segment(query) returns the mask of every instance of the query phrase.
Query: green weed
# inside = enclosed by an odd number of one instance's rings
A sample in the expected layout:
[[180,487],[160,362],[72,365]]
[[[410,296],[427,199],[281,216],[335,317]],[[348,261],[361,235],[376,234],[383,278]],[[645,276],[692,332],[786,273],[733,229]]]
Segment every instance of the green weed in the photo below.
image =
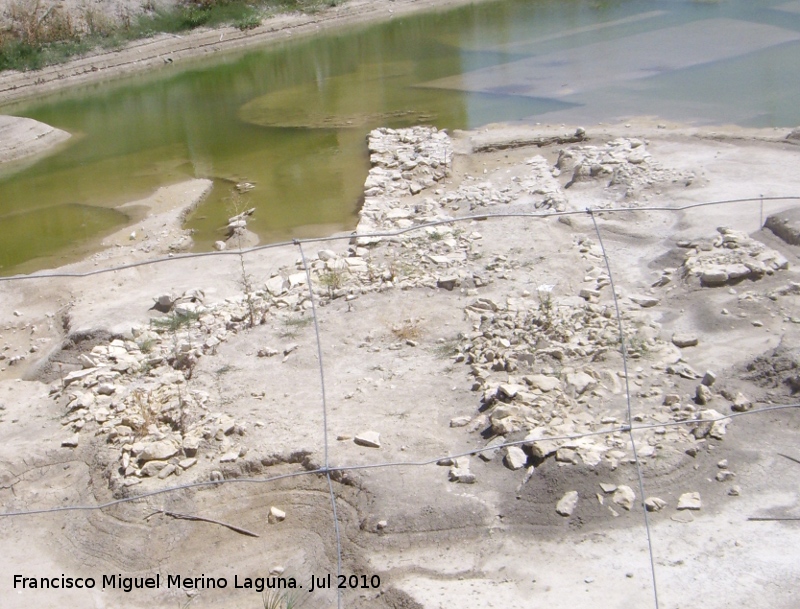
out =
[[251,14],[242,17],[233,21],[233,25],[238,29],[243,31],[256,28],[260,26],[262,22],[262,20],[260,16],[256,14]]
[[139,342],[138,345],[140,350],[143,354],[147,354],[151,353],[156,342],[153,338],[148,338]]
[[272,590],[262,594],[262,600],[264,609],[293,609],[301,606],[305,599],[299,592],[293,591]]
[[299,334],[300,330],[312,324],[313,320],[312,318],[303,316],[304,317],[287,317],[282,320],[283,327],[279,334],[283,338],[294,338]]
[[331,270],[326,270],[320,273],[318,280],[320,284],[328,289],[329,297],[333,298],[334,293],[338,290],[341,289],[345,282],[344,269],[329,269]]
[[448,359],[456,356],[459,352],[460,340],[457,338],[450,338],[437,343],[434,348],[433,351],[436,356],[443,359]]
[[28,71],[63,62],[97,48],[119,48],[129,42],[163,33],[177,34],[203,27],[216,27],[229,24],[242,30],[258,27],[261,23],[261,16],[269,12],[300,10],[306,12],[314,12],[324,5],[324,0],[189,0],[168,9],[158,8],[155,3],[148,1],[144,6],[146,12],[137,16],[125,15],[116,24],[92,8],[85,9],[83,15],[86,25],[84,33],[73,23],[68,13],[57,7],[47,8],[41,0],[17,0],[9,6],[9,29],[0,33],[0,71],[9,70]]
[[157,329],[165,330],[170,332],[174,332],[182,328],[190,325],[199,319],[199,313],[191,312],[185,315],[180,315],[173,313],[166,317],[151,320],[151,325]]

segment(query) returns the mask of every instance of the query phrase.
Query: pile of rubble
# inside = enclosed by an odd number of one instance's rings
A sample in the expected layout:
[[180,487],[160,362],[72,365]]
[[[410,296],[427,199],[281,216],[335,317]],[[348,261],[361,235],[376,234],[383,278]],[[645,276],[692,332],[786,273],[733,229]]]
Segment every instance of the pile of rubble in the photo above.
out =
[[489,180],[468,177],[456,190],[444,193],[438,199],[438,204],[444,207],[454,207],[458,210],[463,206],[472,211],[497,205],[510,204],[528,204],[539,210],[565,211],[567,206],[567,196],[557,177],[561,174],[558,169],[550,165],[544,157],[538,155],[525,160],[522,170],[516,168],[503,175],[495,175]]
[[[357,229],[358,234],[379,232],[388,229],[404,228],[440,218],[432,205],[424,204],[412,209],[396,200],[409,195],[414,195],[444,179],[452,162],[452,142],[445,132],[429,127],[415,127],[399,130],[382,128],[373,130],[369,135],[368,146],[370,152],[371,168],[365,184],[365,197]],[[357,242],[361,245],[378,242],[379,238],[362,238]]]
[[[594,264],[577,295],[553,298],[549,286],[542,286],[536,295],[499,302],[480,297],[464,310],[474,322],[474,331],[463,338],[456,361],[468,364],[475,379],[474,389],[482,394],[480,413],[477,417],[454,419],[450,424],[484,432],[488,429],[493,437],[481,458],[492,459],[506,441],[525,441],[523,445],[502,449],[505,464],[512,469],[531,466],[552,455],[561,463],[596,465],[604,460],[613,468],[634,458],[628,435],[618,429],[626,420],[619,331],[611,301],[601,304],[603,290],[611,284],[603,266],[603,251],[593,239],[578,235],[574,245],[583,259]],[[620,298],[628,357],[632,360],[648,355],[656,375],[701,381],[693,391],[684,395],[669,390],[638,366],[632,384],[639,408],[633,421],[667,424],[678,420],[687,424],[637,433],[637,455],[646,459],[665,446],[690,446],[706,437],[723,438],[729,420],[708,405],[719,397],[710,389],[717,377],[697,374],[682,358],[681,347],[697,344],[678,336],[669,344],[659,338],[659,328],[643,310],[660,303],[655,296],[631,295]],[[356,298],[357,293],[392,288],[464,288],[467,294],[479,295],[477,289],[519,268],[519,263],[502,255],[480,260],[472,251],[482,235],[445,224],[384,239],[380,250],[351,246],[350,255],[366,261],[359,276],[349,271],[339,288],[328,296]],[[375,179],[368,180],[371,207],[363,214],[357,235],[373,230],[394,230],[445,218],[445,208],[473,208],[521,201],[539,183],[539,194],[547,191],[557,193],[552,205],[559,210],[566,202],[554,171],[541,156],[527,160],[525,172],[533,169],[533,176],[510,175],[507,185],[466,179],[455,191],[445,192],[440,188],[421,202],[400,174],[387,183],[385,165],[392,139],[399,146],[412,142],[421,151],[420,139],[435,135],[437,143],[450,144],[440,131],[419,129],[372,132],[370,149],[377,152]],[[619,176],[635,175],[651,184],[667,176],[634,140],[619,140],[603,148],[615,162],[647,166],[643,174],[620,169]],[[312,263],[312,274],[349,268],[348,259],[332,256]],[[466,457],[450,463],[450,479],[463,482],[475,481]],[[723,395],[734,410],[750,407],[745,397]],[[549,439],[615,428],[607,434],[571,440]],[[376,261],[382,250],[389,265]],[[371,242],[359,237],[358,244]]]
[[[504,304],[480,297],[464,309],[474,323],[472,332],[463,337],[455,361],[469,365],[474,379],[473,390],[482,394],[478,416],[453,418],[449,425],[492,436],[479,456],[488,462],[500,454],[506,467],[513,470],[528,467],[528,476],[545,459],[552,457],[560,464],[608,465],[612,470],[625,463],[634,463],[634,448],[624,427],[629,424],[624,396],[625,378],[621,361],[619,331],[613,306],[591,303],[579,297],[550,298],[550,286],[544,286],[537,297],[509,298]],[[725,398],[734,412],[753,407],[744,395],[712,392],[716,377],[711,371],[701,377],[684,362],[679,348],[658,338],[658,326],[635,310],[621,311],[626,343],[633,360],[629,366],[629,385],[635,396],[633,422],[654,425],[649,429],[636,433],[636,457],[646,460],[665,448],[697,452],[696,443],[708,437],[722,441],[731,419],[708,405]],[[467,456],[449,464],[451,481],[474,483]],[[693,395],[680,393],[675,382],[664,381],[672,374],[685,379],[702,379]],[[634,363],[645,353],[649,355],[651,373]],[[502,448],[509,441],[520,445]],[[679,421],[685,425],[668,425]]]
[[[492,181],[468,176],[454,191],[439,187],[423,200],[413,196],[436,185],[441,186],[452,163],[452,142],[446,133],[429,127],[415,127],[410,129],[376,129],[369,134],[369,147],[372,167],[365,185],[365,199],[357,229],[357,235],[404,229],[426,223],[452,219],[449,210],[472,210],[503,204],[532,204],[535,209],[562,211],[566,210],[567,200],[564,190],[558,180],[559,170],[551,166],[543,156],[535,156],[527,159],[522,170],[516,169],[504,176],[493,176]],[[378,243],[381,237],[358,237],[359,246]]]
[[753,239],[743,232],[724,227],[717,228],[719,235],[713,240],[696,243],[679,243],[679,245],[689,248],[683,263],[683,273],[685,277],[699,279],[701,285],[711,287],[733,284],[745,279],[756,280],[766,275],[773,275],[775,271],[788,269],[788,261],[780,253]]
[[665,168],[653,158],[647,150],[645,141],[633,138],[619,138],[600,146],[576,146],[562,150],[559,155],[556,166],[562,173],[571,173],[571,178],[566,187],[568,188],[576,183],[601,180],[610,188],[619,189],[625,198],[631,198],[645,189],[671,184],[690,185],[695,179],[694,173],[674,170]]
[[[65,408],[63,424],[72,434],[61,442],[64,447],[78,447],[83,433],[102,437],[120,453],[118,459],[109,470],[110,487],[119,488],[139,484],[143,479],[178,475],[195,464],[202,453],[222,463],[234,461],[248,451],[242,437],[246,432],[246,424],[216,410],[207,393],[191,388],[189,381],[199,358],[215,355],[218,346],[232,335],[277,316],[300,316],[310,309],[308,279],[302,258],[298,258],[294,268],[280,268],[255,291],[212,304],[206,303],[202,290],[191,290],[180,295],[161,294],[152,307],[166,315],[145,328],[133,328],[129,337],[99,344],[79,356],[79,368],[68,372],[52,385],[51,393]],[[441,287],[452,289],[463,282],[482,286],[479,272],[476,280],[466,268],[468,248],[478,234],[467,236],[455,233],[450,227],[441,227],[438,232],[419,234],[404,240],[400,261],[373,263],[368,249],[352,245],[344,256],[328,249],[307,257],[314,295],[322,305],[335,298],[353,299],[364,293],[392,288]],[[270,356],[275,353],[264,350],[259,355]],[[438,269],[447,269],[448,279]],[[456,265],[463,269],[454,273]]]
[[[482,297],[465,308],[466,313],[474,322],[473,331],[464,337],[456,360],[468,364],[475,379],[473,389],[481,393],[481,414],[467,424],[474,430],[489,427],[494,437],[489,447],[511,440],[525,439],[524,449],[532,465],[554,454],[558,462],[595,465],[605,458],[615,467],[630,454],[627,435],[618,432],[569,440],[550,440],[550,438],[590,433],[625,422],[624,401],[612,397],[621,393],[621,373],[609,373],[606,360],[611,358],[620,370],[618,326],[611,307],[587,302],[579,297],[550,298],[548,291],[540,291],[540,298],[510,298],[503,305]],[[655,450],[644,435],[640,453],[650,456]],[[654,350],[658,347],[656,338],[648,340]],[[636,327],[629,318],[625,328]],[[635,331],[625,338],[631,343]],[[675,430],[669,433],[680,434],[687,432]]]
[[[219,345],[235,334],[274,316],[300,316],[310,308],[308,277],[300,257],[294,270],[283,267],[256,290],[215,304],[206,304],[202,290],[192,290],[180,295],[164,294],[155,299],[154,308],[165,314],[146,328],[132,328],[130,336],[99,344],[78,357],[79,368],[65,373],[51,388],[51,396],[62,404],[65,412],[62,423],[72,433],[60,442],[71,449],[80,445],[82,435],[99,436],[119,454],[108,469],[110,488],[119,489],[141,483],[144,479],[176,477],[195,465],[202,454],[219,463],[236,461],[248,451],[244,441],[247,425],[216,409],[208,393],[191,387],[191,375],[200,358],[214,356]],[[338,297],[352,299],[363,293],[394,287],[437,287],[437,268],[466,262],[466,255],[449,258],[431,252],[453,252],[461,243],[470,244],[469,238],[445,232],[431,239],[427,234],[408,240],[410,260],[414,259],[414,274],[371,263],[364,248],[352,247],[344,257],[329,249],[307,257],[314,292],[321,304]],[[267,357],[278,353],[264,349],[257,355]]]
[[372,168],[365,184],[365,196],[415,194],[443,179],[452,163],[452,143],[446,132],[438,130],[434,127],[418,127],[397,130],[385,128],[375,129],[369,134],[368,143]]
[[[130,486],[148,478],[181,475],[202,453],[220,462],[233,461],[245,454],[246,424],[216,410],[208,395],[187,383],[199,358],[215,355],[217,346],[233,334],[275,316],[303,315],[311,308],[310,291],[322,307],[338,297],[351,300],[370,292],[392,289],[457,289],[476,299],[464,309],[474,328],[461,341],[456,361],[470,366],[475,391],[481,394],[480,415],[452,420],[450,424],[493,435],[483,458],[492,458],[502,450],[508,468],[530,468],[549,456],[561,463],[617,466],[633,459],[633,446],[621,426],[627,424],[619,332],[600,246],[591,238],[577,235],[573,246],[589,268],[576,294],[556,297],[550,285],[502,302],[480,297],[477,289],[516,274],[522,262],[500,253],[484,259],[475,249],[483,236],[474,230],[443,224],[387,238],[358,237],[370,231],[403,228],[446,217],[446,207],[523,200],[519,193],[537,191],[543,205],[557,209],[566,204],[554,173],[540,156],[528,160],[521,174],[509,176],[509,187],[494,193],[466,182],[450,194],[437,187],[433,196],[422,200],[418,191],[440,183],[453,156],[448,135],[431,128],[373,131],[369,138],[374,167],[367,182],[367,198],[353,242],[344,254],[327,248],[276,271],[252,292],[211,305],[200,291],[158,297],[155,308],[169,315],[160,322],[82,354],[81,369],[68,373],[52,392],[66,407],[65,424],[76,434],[63,443],[75,447],[85,431],[104,437],[120,454],[110,475],[112,487]],[[726,418],[708,405],[720,398],[710,389],[717,377],[697,374],[682,358],[681,349],[698,343],[680,336],[667,343],[645,310],[660,303],[654,296],[620,295],[627,353],[633,366],[639,358],[648,358],[652,372],[636,365],[628,379],[637,399],[634,420],[660,424],[681,421],[688,425],[661,427],[637,433],[636,451],[644,459],[665,447],[725,435]],[[769,249],[737,232],[722,230],[718,243],[697,247],[686,263],[687,273],[699,272],[704,281],[713,261],[704,254],[741,255],[767,272],[786,267]],[[474,481],[467,457],[451,464],[453,481]],[[663,381],[671,376],[700,382],[695,392],[679,393],[675,382]],[[722,395],[740,409],[750,406],[744,397]],[[605,430],[609,432],[570,440],[557,439]],[[469,199],[470,187],[490,197]],[[523,446],[491,448],[518,439]],[[279,352],[263,349],[258,356],[271,357]],[[625,139],[629,152],[638,149]]]
[[148,328],[133,328],[128,339],[117,338],[105,344],[99,344],[79,356],[80,368],[64,375],[51,386],[51,397],[63,403],[65,413],[62,422],[73,434],[61,442],[66,447],[78,447],[82,432],[104,437],[106,443],[119,451],[118,460],[108,469],[111,489],[139,484],[144,478],[178,475],[196,464],[199,453],[206,453],[223,463],[236,460],[248,451],[241,438],[246,432],[245,424],[222,412],[215,412],[208,393],[191,387],[189,381],[199,358],[216,354],[217,347],[232,335],[262,320],[269,312],[300,311],[306,309],[307,292],[282,290],[277,296],[264,289],[212,305],[204,305],[199,289],[179,297],[164,294],[156,300],[156,308],[169,312],[168,316],[158,319]]
[[[577,183],[601,180],[613,191],[619,190],[629,199],[646,189],[672,184],[689,185],[695,180],[695,174],[664,168],[651,156],[642,140],[622,137],[601,146],[577,146],[561,150],[555,167],[540,155],[526,159],[525,164],[487,177],[466,176],[456,188],[447,189],[443,183],[452,162],[452,143],[446,133],[427,127],[416,127],[411,129],[376,129],[368,135],[372,167],[366,182],[365,202],[360,214],[357,235],[395,231],[426,223],[452,219],[452,211],[473,211],[499,205],[528,205],[538,210],[566,211],[569,202],[565,189]],[[358,245],[376,244],[382,238],[359,236]],[[424,198],[414,196],[434,186],[439,186]],[[562,186],[563,176],[568,176],[567,186]]]

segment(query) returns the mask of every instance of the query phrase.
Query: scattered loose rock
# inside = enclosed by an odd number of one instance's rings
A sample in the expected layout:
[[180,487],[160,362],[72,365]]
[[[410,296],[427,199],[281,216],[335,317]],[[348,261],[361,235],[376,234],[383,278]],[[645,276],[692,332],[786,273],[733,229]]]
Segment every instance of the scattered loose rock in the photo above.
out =
[[738,412],[744,412],[751,409],[753,405],[749,399],[740,392],[738,392],[734,398],[733,403],[731,406],[731,410]]
[[476,480],[475,475],[470,472],[469,465],[469,457],[458,457],[455,461],[449,471],[449,477],[451,481],[467,484],[473,484]]
[[378,432],[370,431],[366,431],[356,435],[354,438],[354,442],[359,445],[372,448],[381,448],[380,435]]
[[667,506],[667,502],[659,498],[655,497],[648,497],[645,501],[645,507],[648,512],[657,512],[661,510]]
[[683,493],[679,498],[677,506],[677,510],[691,510],[695,511],[701,509],[702,505],[700,493],[698,492]]
[[556,166],[562,172],[572,172],[571,181],[567,184],[568,188],[581,182],[601,180],[609,187],[621,191],[626,198],[632,198],[637,194],[647,189],[664,186],[673,183],[685,187],[693,181],[695,174],[666,169],[652,157],[646,149],[644,141],[633,138],[618,138],[601,146],[577,146],[566,149],[560,153]]
[[757,280],[763,277],[788,268],[788,260],[778,252],[753,239],[743,232],[724,227],[717,228],[719,236],[711,242],[705,242],[692,249],[686,255],[683,265],[685,277],[699,278],[701,286],[712,287],[735,284],[745,279]]
[[560,499],[556,506],[556,512],[560,515],[566,517],[571,516],[575,509],[576,508],[579,496],[577,491],[569,491]]
[[705,405],[712,401],[714,396],[709,387],[704,384],[701,384],[696,387],[695,398],[695,402],[699,405]]
[[635,492],[628,486],[624,485],[620,485],[613,494],[612,501],[626,510],[630,511],[634,504],[636,497]]
[[674,345],[680,348],[685,348],[694,346],[698,345],[699,340],[697,336],[693,334],[673,334],[672,341]]
[[284,521],[286,517],[286,512],[274,506],[272,506],[269,513],[268,520],[269,523],[273,524]]
[[74,434],[70,437],[62,440],[61,445],[62,447],[71,448],[76,448],[79,444],[80,439],[79,434]]
[[518,446],[511,446],[506,449],[505,463],[507,467],[512,470],[517,470],[526,466],[528,458],[526,453]]
[[631,300],[642,307],[645,308],[656,306],[660,301],[658,298],[647,296],[631,296]]

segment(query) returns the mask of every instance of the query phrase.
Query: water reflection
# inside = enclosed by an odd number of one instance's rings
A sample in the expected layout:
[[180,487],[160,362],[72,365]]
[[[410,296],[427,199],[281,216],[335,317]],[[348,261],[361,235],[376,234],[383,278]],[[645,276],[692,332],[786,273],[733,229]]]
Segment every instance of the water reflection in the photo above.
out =
[[[242,179],[257,184],[242,204],[259,208],[251,226],[266,239],[287,238],[312,225],[327,231],[351,228],[368,167],[365,138],[369,128],[427,122],[442,128],[467,128],[495,121],[526,119],[547,121],[604,120],[626,114],[662,114],[676,119],[733,121],[755,125],[800,123],[796,104],[800,83],[786,75],[799,73],[800,51],[791,37],[800,31],[800,13],[777,9],[785,3],[763,0],[731,0],[715,4],[661,0],[593,1],[583,0],[512,0],[468,6],[452,12],[397,19],[387,24],[293,42],[162,71],[127,81],[58,94],[38,103],[9,109],[77,134],[62,151],[0,179],[0,222],[23,235],[36,235],[46,208],[64,232],[46,244],[35,238],[0,241],[0,272],[6,273],[22,261],[62,251],[124,224],[127,220],[104,209],[147,195],[159,186],[196,176],[214,179],[214,190],[189,221],[200,249],[217,239],[230,211],[232,186]],[[780,30],[784,43],[721,56],[710,54],[707,62],[681,63],[656,40],[680,36],[681,28],[708,19],[726,19]],[[638,53],[649,52],[651,73],[605,86],[622,63],[602,54],[611,49],[627,61],[633,40],[639,40]],[[550,88],[525,87],[525,80],[547,77]],[[573,92],[562,88],[565,66],[570,66]],[[480,86],[481,74],[497,79],[492,87]],[[606,74],[597,74],[596,61],[605,61]],[[666,46],[681,49],[680,39]],[[75,201],[84,205],[76,214]]]

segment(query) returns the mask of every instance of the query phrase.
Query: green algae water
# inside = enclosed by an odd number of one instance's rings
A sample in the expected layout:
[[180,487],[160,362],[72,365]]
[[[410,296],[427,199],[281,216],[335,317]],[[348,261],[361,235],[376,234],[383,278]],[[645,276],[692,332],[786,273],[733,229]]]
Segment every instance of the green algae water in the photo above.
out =
[[[657,115],[676,121],[791,127],[800,122],[800,1],[726,0],[722,2],[662,1],[507,0],[467,6],[453,11],[398,18],[387,23],[271,45],[244,53],[165,67],[150,75],[67,91],[24,104],[0,108],[0,112],[34,118],[74,134],[68,143],[35,163],[0,166],[0,275],[51,267],[82,254],[104,235],[133,221],[114,207],[150,194],[158,187],[191,178],[212,178],[214,189],[188,220],[198,250],[211,248],[236,206],[258,208],[249,225],[265,242],[353,229],[368,165],[366,135],[372,127],[429,124],[445,129],[471,128],[497,121],[586,122],[616,119],[631,115]],[[233,187],[240,182],[252,182],[256,188],[239,196]]]

